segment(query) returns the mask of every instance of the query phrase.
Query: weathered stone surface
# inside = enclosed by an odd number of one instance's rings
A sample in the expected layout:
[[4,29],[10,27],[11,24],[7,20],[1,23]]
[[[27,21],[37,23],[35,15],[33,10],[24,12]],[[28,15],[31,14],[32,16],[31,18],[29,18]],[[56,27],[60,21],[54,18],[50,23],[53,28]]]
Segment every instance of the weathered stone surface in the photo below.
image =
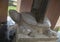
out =
[[[23,20],[21,26],[22,24],[26,27],[24,28],[28,28],[32,30],[33,32],[34,30],[38,33],[39,31],[39,33],[43,33],[44,30],[48,30],[49,30],[49,29],[51,25],[49,22],[49,21],[46,17],[44,20],[43,24],[39,23],[37,23],[34,17],[29,14],[23,14],[22,17]],[[49,31],[47,31],[47,32],[48,32]]]
[[17,39],[16,37],[16,42],[29,42],[27,41],[32,42],[54,42],[52,41],[56,42],[56,39],[58,38],[52,37],[50,37],[50,38],[44,35],[40,35],[37,37],[30,37],[26,35],[20,34],[19,33]]
[[[27,41],[32,42],[45,42],[43,41],[47,42],[46,41],[50,42],[51,41],[56,41],[56,36],[54,36],[55,34],[55,32],[50,29],[51,23],[50,25],[50,21],[46,18],[44,18],[44,22],[41,24],[42,23],[37,23],[35,18],[29,13],[22,13],[21,15],[21,19],[19,13],[16,12],[14,10],[12,13],[11,11],[11,16],[18,25],[16,26],[17,30],[16,38],[16,42],[29,42]],[[14,11],[15,13],[14,15]],[[13,17],[12,15],[13,14]],[[52,39],[53,39],[54,40],[52,40]]]
[[44,22],[42,23],[37,23],[36,19],[30,14],[22,14],[22,18],[24,22],[25,21],[27,24],[35,26],[33,25],[37,26],[44,27],[51,27],[50,21],[49,21],[47,17],[44,18]]
[[16,35],[19,37],[16,39],[25,38],[33,38],[27,35],[21,34]]
[[21,33],[28,35],[31,31],[32,30],[28,28],[31,28],[23,25],[22,24],[18,30],[20,34]]
[[21,13],[20,15],[17,11],[13,10],[10,10],[9,12],[10,16],[16,23],[20,24],[21,18]]
[[22,17],[25,22],[32,25],[37,25],[36,19],[30,14],[22,14]]
[[[35,36],[36,34],[43,34],[43,32],[48,32],[46,33],[48,35],[48,33],[50,33],[49,29],[51,25],[50,24],[47,18],[45,18],[43,24],[40,23],[37,23],[34,17],[29,14],[22,14],[22,18],[21,18],[22,19],[21,22],[18,23],[19,27],[18,27],[19,29],[18,29],[18,35],[19,33],[23,33],[23,34],[30,35],[31,36],[32,35],[32,36]],[[19,25],[19,23],[21,23],[21,25]],[[32,34],[30,35],[30,34]]]
[[33,28],[26,24],[22,24],[19,28],[18,30],[17,28],[18,33],[17,31],[18,34],[23,33],[21,34],[29,35],[29,37],[32,33],[33,34],[35,35],[37,32],[38,31],[33,29]]

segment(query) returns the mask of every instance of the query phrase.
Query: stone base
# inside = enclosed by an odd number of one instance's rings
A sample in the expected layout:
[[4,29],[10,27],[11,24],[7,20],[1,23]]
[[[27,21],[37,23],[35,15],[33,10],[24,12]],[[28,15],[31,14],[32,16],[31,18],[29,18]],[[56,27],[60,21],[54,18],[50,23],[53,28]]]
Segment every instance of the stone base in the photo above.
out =
[[[56,42],[56,39],[58,38],[54,37],[48,37],[44,35],[40,35],[39,37],[30,37],[26,35],[20,34],[18,34],[16,40],[16,42]],[[15,41],[14,40],[14,42],[15,42]]]
[[55,42],[57,41],[55,40],[43,40],[39,39],[38,41],[35,39],[34,40],[30,39],[21,39],[16,42]]

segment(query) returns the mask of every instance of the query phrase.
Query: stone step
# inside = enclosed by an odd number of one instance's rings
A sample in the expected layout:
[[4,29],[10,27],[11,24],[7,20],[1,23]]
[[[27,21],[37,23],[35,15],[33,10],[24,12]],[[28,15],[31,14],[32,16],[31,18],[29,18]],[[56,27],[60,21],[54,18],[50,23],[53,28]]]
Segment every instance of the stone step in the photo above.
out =
[[18,34],[17,36],[18,36],[16,40],[18,42],[29,42],[27,41],[32,42],[56,42],[56,39],[58,38],[54,37],[48,37],[44,35],[40,35],[40,37],[30,37],[26,35],[22,34]]

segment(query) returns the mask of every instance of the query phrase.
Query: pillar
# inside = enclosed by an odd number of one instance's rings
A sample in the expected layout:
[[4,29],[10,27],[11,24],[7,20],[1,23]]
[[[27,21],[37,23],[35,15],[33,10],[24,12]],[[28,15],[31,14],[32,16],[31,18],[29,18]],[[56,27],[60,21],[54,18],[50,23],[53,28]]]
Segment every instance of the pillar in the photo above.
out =
[[50,1],[47,8],[46,15],[49,19],[51,22],[51,28],[53,29],[55,26],[60,14],[60,0],[50,0]]
[[17,0],[17,11],[20,12],[30,12],[31,10],[31,8],[33,0]]
[[6,22],[7,20],[7,16],[8,4],[8,0],[0,0],[0,24],[2,22]]

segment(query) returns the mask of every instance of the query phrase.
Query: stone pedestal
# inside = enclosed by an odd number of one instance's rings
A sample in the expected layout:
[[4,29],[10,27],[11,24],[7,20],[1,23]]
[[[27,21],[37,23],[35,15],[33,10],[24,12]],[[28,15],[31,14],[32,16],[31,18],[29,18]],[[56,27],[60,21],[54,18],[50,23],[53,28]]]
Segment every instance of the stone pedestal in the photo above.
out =
[[21,20],[20,25],[18,25],[17,29],[16,38],[16,42],[56,42],[57,36],[56,38],[55,32],[50,29],[51,25],[48,19],[46,18],[44,18],[44,22],[41,24],[42,23],[37,23],[34,17],[29,14],[22,14],[21,17],[22,17]]

